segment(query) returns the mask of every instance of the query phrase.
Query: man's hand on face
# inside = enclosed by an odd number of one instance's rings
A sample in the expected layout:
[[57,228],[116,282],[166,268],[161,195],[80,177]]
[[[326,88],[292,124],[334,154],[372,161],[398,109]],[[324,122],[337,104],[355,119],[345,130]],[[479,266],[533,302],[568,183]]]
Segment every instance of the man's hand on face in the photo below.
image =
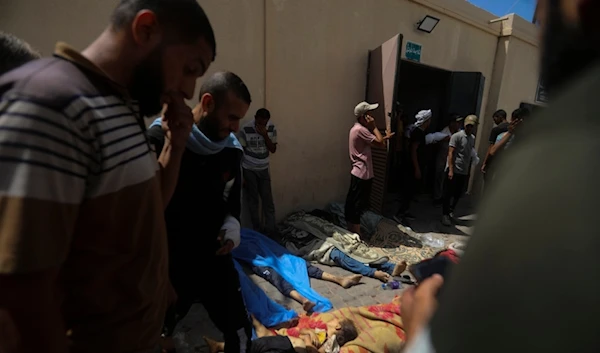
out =
[[441,287],[444,281],[441,275],[435,274],[425,280],[416,287],[411,287],[404,292],[401,298],[401,306],[402,318],[408,342],[411,340],[426,326],[437,308],[438,303],[436,297],[437,293]]
[[520,119],[516,119],[516,120],[511,121],[508,128],[508,131],[512,134],[514,133],[518,126],[524,120]]
[[217,241],[221,244],[222,244],[221,248],[218,249],[216,253],[217,256],[227,255],[228,254],[233,250],[234,246],[234,244],[232,240],[228,239],[229,240],[224,240],[225,231],[222,230],[219,234]]
[[369,115],[367,115],[365,116],[366,126],[367,128],[372,131],[376,129],[376,126],[375,119]]
[[182,94],[178,93],[168,93],[165,100],[165,107],[163,110],[162,126],[166,136],[170,141],[171,146],[175,149],[183,149],[189,136],[194,121],[192,111],[186,103]]
[[266,137],[268,134],[266,127],[267,126],[261,125],[256,125],[255,130],[256,128],[257,133],[264,137]]

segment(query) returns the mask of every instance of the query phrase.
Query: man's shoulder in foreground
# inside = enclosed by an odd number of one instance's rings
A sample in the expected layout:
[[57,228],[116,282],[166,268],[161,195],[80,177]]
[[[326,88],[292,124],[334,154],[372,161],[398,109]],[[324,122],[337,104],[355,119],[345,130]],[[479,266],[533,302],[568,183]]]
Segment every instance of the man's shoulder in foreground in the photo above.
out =
[[51,108],[59,110],[64,108],[64,105],[74,98],[81,96],[97,94],[97,88],[89,81],[84,73],[76,66],[72,63],[66,60],[57,58],[44,58],[29,63],[8,73],[0,78],[0,93],[3,99],[31,99],[47,105]]

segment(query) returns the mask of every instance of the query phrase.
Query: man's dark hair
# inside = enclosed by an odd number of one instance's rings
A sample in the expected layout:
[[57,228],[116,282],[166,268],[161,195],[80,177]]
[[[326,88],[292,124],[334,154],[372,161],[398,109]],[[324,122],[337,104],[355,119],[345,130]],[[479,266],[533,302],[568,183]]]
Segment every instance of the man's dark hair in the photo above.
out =
[[507,114],[505,110],[501,109],[499,110],[497,110],[493,115],[493,117],[497,117],[502,119],[505,120],[506,120],[507,116]]
[[530,113],[529,109],[525,108],[518,108],[512,112],[512,120],[513,120],[517,119],[522,120],[526,118],[530,115]]
[[265,108],[262,108],[258,109],[255,115],[256,118],[261,118],[269,120],[271,115],[270,116],[270,111]]
[[219,108],[222,104],[226,103],[227,95],[230,91],[237,97],[249,105],[252,102],[250,93],[247,87],[240,77],[231,72],[218,72],[205,79],[200,89],[200,99],[204,94],[209,93],[214,99],[216,108]]
[[353,340],[358,337],[358,331],[353,321],[348,319],[339,322],[341,328],[338,331],[336,335],[336,340],[340,347]]
[[155,13],[159,23],[166,32],[170,40],[191,43],[197,40],[201,37],[205,39],[213,51],[213,62],[216,55],[216,42],[213,29],[206,14],[196,0],[121,0],[112,15],[111,22],[113,28],[118,30],[131,23],[139,11],[149,10]]
[[0,75],[1,75],[26,63],[33,60],[40,58],[40,54],[36,52],[24,41],[13,35],[8,33],[0,32]]

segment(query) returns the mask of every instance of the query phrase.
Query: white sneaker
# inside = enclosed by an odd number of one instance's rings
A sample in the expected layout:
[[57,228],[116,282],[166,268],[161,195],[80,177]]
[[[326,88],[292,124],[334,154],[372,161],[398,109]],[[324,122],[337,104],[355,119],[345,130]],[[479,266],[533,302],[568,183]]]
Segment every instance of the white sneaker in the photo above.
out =
[[451,219],[449,215],[443,215],[441,222],[444,226],[451,226],[452,224],[452,223]]

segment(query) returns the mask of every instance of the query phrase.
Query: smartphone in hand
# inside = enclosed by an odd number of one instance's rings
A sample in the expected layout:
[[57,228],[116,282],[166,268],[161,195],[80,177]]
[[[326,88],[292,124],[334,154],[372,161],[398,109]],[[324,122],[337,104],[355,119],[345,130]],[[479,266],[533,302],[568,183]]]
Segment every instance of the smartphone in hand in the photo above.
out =
[[410,266],[409,270],[416,280],[417,284],[421,282],[427,278],[435,274],[439,274],[445,279],[450,269],[454,263],[453,263],[451,259],[445,256],[437,256],[435,257]]

